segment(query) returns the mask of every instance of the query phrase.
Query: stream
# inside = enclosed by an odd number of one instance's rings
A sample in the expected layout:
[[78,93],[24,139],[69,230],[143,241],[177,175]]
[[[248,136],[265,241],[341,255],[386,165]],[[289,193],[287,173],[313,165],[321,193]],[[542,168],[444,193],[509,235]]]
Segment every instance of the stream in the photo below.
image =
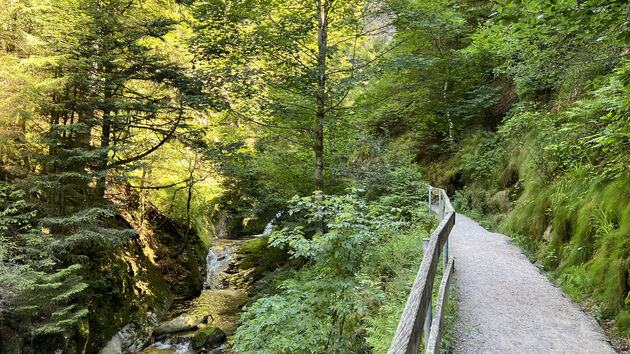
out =
[[[209,249],[206,259],[207,267],[207,275],[204,287],[199,297],[189,301],[177,302],[172,305],[165,317],[166,322],[184,313],[200,318],[209,315],[207,324],[200,324],[199,328],[210,326],[218,327],[225,332],[228,337],[234,334],[239,323],[242,307],[249,301],[247,288],[251,285],[249,275],[252,270],[241,270],[238,266],[238,249],[250,239],[233,240],[229,239],[215,239],[213,247]],[[140,354],[181,354],[196,353],[191,348],[191,341],[195,330],[171,334],[159,339],[141,351]],[[212,349],[207,353],[232,353],[224,344],[219,347]],[[270,233],[273,227],[274,218],[267,226],[263,232],[252,237],[259,237]]]

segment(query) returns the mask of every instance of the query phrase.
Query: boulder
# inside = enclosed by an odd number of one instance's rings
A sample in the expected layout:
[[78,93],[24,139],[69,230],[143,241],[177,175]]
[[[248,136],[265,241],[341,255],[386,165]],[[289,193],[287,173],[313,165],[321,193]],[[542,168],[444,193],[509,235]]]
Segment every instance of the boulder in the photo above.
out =
[[115,334],[99,352],[101,354],[111,354],[136,353],[140,351],[151,336],[151,328],[157,324],[157,318],[155,314],[149,313],[143,320],[136,322],[131,322],[120,329],[120,331]]
[[216,327],[206,327],[198,330],[195,333],[192,340],[192,348],[196,350],[200,349],[204,347],[210,347],[222,342],[226,339],[225,333],[220,329]]
[[154,335],[159,335],[184,331],[190,330],[195,328],[202,323],[203,319],[185,313],[168,322],[157,327],[153,330]]
[[116,334],[111,338],[105,346],[101,349],[100,354],[122,354],[123,352],[121,340],[118,334]]

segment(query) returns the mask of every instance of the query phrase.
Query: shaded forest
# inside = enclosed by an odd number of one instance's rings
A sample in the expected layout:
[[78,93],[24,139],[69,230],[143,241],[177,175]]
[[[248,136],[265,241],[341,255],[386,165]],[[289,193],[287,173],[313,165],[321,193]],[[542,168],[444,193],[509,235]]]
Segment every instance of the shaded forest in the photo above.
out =
[[[597,318],[617,350],[628,350],[630,325],[630,5],[620,0],[434,0],[284,0],[0,0],[0,353],[98,353],[123,326],[130,326],[146,340],[175,301],[197,298],[203,287],[208,249],[219,239],[246,239],[241,266],[251,270],[253,289],[239,326],[227,344],[237,352],[386,352],[421,260],[422,241],[437,224],[427,213],[427,184],[447,189],[456,210],[509,237],[576,302]],[[274,232],[250,240],[274,220]],[[123,348],[123,352],[139,352],[145,341]],[[452,322],[455,306],[447,311]]]

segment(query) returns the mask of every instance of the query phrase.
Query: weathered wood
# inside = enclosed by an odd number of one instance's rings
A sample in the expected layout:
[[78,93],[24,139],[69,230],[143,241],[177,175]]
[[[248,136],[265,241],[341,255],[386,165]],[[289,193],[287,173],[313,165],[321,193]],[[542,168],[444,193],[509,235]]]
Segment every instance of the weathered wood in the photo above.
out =
[[439,290],[434,313],[436,314],[431,324],[431,329],[425,350],[425,353],[430,354],[439,354],[440,348],[440,344],[442,335],[444,314],[448,299],[449,288],[450,288],[451,277],[454,271],[454,259],[450,258],[442,279]]
[[427,306],[432,295],[432,291],[440,255],[440,251],[445,243],[455,222],[455,213],[450,210],[432,234],[427,251],[424,255],[420,268],[415,279],[402,315],[395,334],[389,349],[387,353],[402,353],[417,354],[419,350],[421,342],[425,317],[427,310]]
[[[427,303],[426,309],[427,307],[423,328],[423,335],[425,346],[427,345],[427,341],[429,337],[431,324],[432,320],[432,298],[429,298],[428,305]],[[423,243],[423,254],[427,254],[427,250],[430,240],[430,238],[425,238]]]
[[445,190],[444,189],[440,189],[440,193],[444,194],[443,195],[443,199],[445,202],[445,206],[446,212],[455,212],[455,210],[452,205],[449,198],[448,199],[447,194]]
[[[443,198],[439,198],[443,201],[440,210],[442,216],[446,211],[446,213],[451,212],[455,212],[455,210],[451,204],[447,194],[444,189],[439,189],[439,192],[442,197]],[[449,243],[448,238],[443,248],[443,260],[444,262],[443,269],[446,270],[449,259]]]
[[450,211],[455,212],[455,210],[452,205],[445,190],[440,188],[430,187],[430,194],[434,194],[443,197],[440,199],[444,200],[446,213]]

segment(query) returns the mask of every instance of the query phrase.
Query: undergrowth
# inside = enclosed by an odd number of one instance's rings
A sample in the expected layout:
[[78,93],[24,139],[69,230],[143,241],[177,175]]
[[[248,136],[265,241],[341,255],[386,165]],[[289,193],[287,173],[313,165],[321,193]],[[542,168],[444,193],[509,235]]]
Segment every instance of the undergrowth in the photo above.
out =
[[[458,163],[448,162],[441,165],[456,170],[448,173],[456,179],[440,183],[463,184],[463,188],[453,192],[453,203],[458,211],[478,221],[484,228],[509,235],[514,243],[520,247],[531,261],[548,273],[550,278],[574,300],[589,310],[602,323],[613,322],[611,334],[626,338],[630,332],[630,188],[630,178],[623,173],[609,176],[607,172],[583,159],[572,163],[563,162],[560,169],[555,159],[567,159],[555,147],[552,155],[537,150],[533,146],[544,139],[530,131],[518,143],[507,136],[503,137],[503,145],[495,147],[501,155],[475,153],[476,149],[494,148],[490,145],[479,143],[487,133],[468,140],[463,151],[450,158]],[[479,180],[464,166],[477,163],[472,156],[482,159],[492,156],[497,165],[492,171],[492,176]]]
[[[348,194],[304,197],[294,197],[289,204],[291,208],[270,235],[251,241],[242,248],[244,267],[255,267],[259,277],[259,292],[253,303],[245,308],[242,315],[243,323],[230,341],[234,349],[242,353],[289,352],[364,352],[385,353],[389,347],[422,259],[423,240],[437,227],[436,218],[427,212],[427,193],[416,193],[427,188],[415,167],[384,165],[382,174],[375,174],[358,183],[362,188],[352,188]],[[451,326],[457,309],[451,296],[451,304],[447,308],[445,326]],[[322,219],[326,221],[323,233],[316,232],[315,227]],[[446,346],[450,345],[452,336],[447,329],[444,342]],[[441,276],[435,280],[434,290],[438,290]]]
[[626,337],[630,336],[630,168],[630,151],[627,89],[618,81],[630,74],[630,64],[626,63],[619,71],[594,81],[581,97],[546,112],[526,102],[517,105],[496,132],[481,131],[473,132],[463,140],[455,153],[430,166],[432,182],[447,187],[453,196],[453,203],[458,211],[473,218],[486,228],[499,231],[510,236],[515,244],[521,247],[530,260],[549,274],[550,278],[574,300],[592,312],[602,324],[609,324],[615,335]]

